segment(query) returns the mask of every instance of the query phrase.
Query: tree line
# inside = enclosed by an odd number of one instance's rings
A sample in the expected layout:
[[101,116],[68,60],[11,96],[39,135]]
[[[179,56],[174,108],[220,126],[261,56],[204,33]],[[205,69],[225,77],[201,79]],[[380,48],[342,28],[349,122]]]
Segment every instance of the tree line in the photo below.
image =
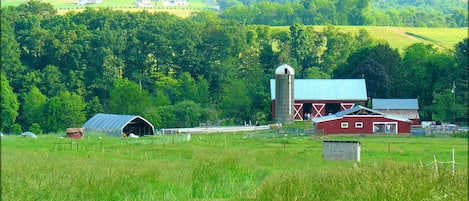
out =
[[235,20],[247,24],[282,26],[288,26],[295,23],[299,23],[307,25],[353,25],[386,26],[423,27],[468,27],[468,19],[467,2],[462,1],[442,0],[417,1],[357,0],[306,0],[292,1],[276,0],[268,1],[220,0],[219,3],[222,10],[221,17],[225,19]]
[[79,127],[89,118],[98,113],[129,114],[139,115],[147,119],[157,128],[197,126],[201,124],[233,125],[248,121],[264,123],[272,122],[269,79],[273,78],[275,69],[284,62],[295,68],[297,78],[366,78],[368,95],[372,98],[419,98],[422,120],[430,120],[467,122],[467,49],[468,39],[456,44],[454,51],[443,51],[431,45],[416,43],[400,53],[386,42],[374,40],[364,29],[355,34],[345,33],[331,26],[322,30],[296,23],[285,29],[261,25],[251,26],[235,21],[226,20],[211,11],[195,13],[186,19],[165,13],[133,12],[114,11],[109,9],[86,9],[82,12],[72,12],[58,16],[51,5],[34,1],[16,7],[2,8],[1,25],[1,89],[2,117],[0,131],[16,133],[27,130],[39,133],[63,132],[67,127]]

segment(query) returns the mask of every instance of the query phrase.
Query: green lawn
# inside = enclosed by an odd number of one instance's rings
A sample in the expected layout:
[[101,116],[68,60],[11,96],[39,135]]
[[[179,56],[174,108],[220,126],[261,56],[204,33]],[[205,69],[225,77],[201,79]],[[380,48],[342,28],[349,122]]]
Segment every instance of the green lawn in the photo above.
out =
[[[82,140],[62,139],[57,135],[40,135],[37,139],[9,136],[1,138],[1,191],[2,200],[182,200],[205,199],[254,200],[431,200],[463,200],[467,198],[468,162],[468,138],[438,137],[389,136],[329,136],[313,139],[307,136],[277,135],[273,131],[249,133],[205,134],[192,135],[190,141],[183,135],[147,137],[138,139],[114,138],[98,135],[88,134]],[[358,140],[362,144],[361,161],[326,161],[322,159],[322,139],[335,140]],[[451,163],[438,163],[438,176],[432,164],[434,155],[441,162],[451,161],[451,149],[455,148],[456,168],[455,176],[451,176]]]

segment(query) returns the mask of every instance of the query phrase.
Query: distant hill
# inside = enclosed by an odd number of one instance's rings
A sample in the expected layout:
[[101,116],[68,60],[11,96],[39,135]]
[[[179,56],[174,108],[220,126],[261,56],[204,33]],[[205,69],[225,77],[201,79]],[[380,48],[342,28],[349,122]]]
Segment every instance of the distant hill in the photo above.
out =
[[[463,39],[468,37],[467,28],[431,28],[409,27],[387,27],[365,26],[333,26],[344,32],[357,33],[360,29],[364,29],[374,38],[378,40],[387,41],[393,48],[397,48],[401,52],[410,45],[421,42],[428,44],[432,44],[444,50],[448,50],[450,51],[454,49],[454,45],[462,41]],[[314,26],[315,31],[322,31],[326,26]],[[276,27],[280,29],[288,29],[288,27]]]
[[[364,29],[368,31],[372,37],[379,40],[388,41],[391,46],[398,49],[402,52],[408,46],[415,43],[421,42],[434,45],[444,50],[452,50],[455,44],[468,37],[467,28],[430,28],[408,27],[388,27],[366,26],[334,26],[345,32],[350,32],[355,33],[360,29]],[[154,2],[153,8],[144,8],[137,5],[134,0],[102,0],[102,3],[96,4],[89,4],[79,7],[76,0],[42,0],[42,2],[51,4],[58,9],[58,14],[63,14],[70,11],[80,11],[87,7],[95,8],[102,7],[109,7],[117,10],[132,11],[137,11],[146,10],[150,12],[168,12],[181,17],[187,17],[193,12],[197,12],[201,10],[214,8],[207,5],[206,0],[188,0],[189,6],[163,6],[163,0]],[[29,0],[1,0],[2,7],[11,5],[16,6],[26,2]],[[374,0],[373,3],[380,3],[382,8],[385,0]],[[322,31],[325,26],[315,26],[317,31]],[[288,29],[286,26],[273,28]],[[388,4],[394,2],[389,0]]]

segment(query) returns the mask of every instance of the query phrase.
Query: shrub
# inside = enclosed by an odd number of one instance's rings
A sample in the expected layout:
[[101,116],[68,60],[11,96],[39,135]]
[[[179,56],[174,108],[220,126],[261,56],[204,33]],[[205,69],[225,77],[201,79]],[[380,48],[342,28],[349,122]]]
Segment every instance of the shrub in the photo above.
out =
[[33,133],[38,134],[42,134],[42,130],[39,124],[37,123],[33,123],[29,128],[28,130]]
[[22,129],[20,125],[16,123],[17,124],[13,124],[10,129],[10,133],[16,135],[18,135],[22,133]]

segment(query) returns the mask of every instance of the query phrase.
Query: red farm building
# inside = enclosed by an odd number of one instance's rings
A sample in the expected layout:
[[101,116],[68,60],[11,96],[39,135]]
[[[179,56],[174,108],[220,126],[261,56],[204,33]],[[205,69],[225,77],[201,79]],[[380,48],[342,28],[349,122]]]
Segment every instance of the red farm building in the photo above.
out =
[[[358,104],[365,105],[367,98],[366,84],[364,79],[294,79],[293,100],[294,98],[294,120],[299,121],[313,119],[336,113],[345,110],[349,109]],[[276,80],[271,78],[270,82],[272,109],[272,116],[275,120],[276,88]]]
[[372,109],[375,110],[382,112],[386,114],[398,117],[410,119],[413,123],[411,124],[416,125],[420,125],[420,120],[418,110],[419,110],[418,101],[417,99],[381,99],[373,98],[372,101]]
[[326,134],[351,134],[355,133],[366,134],[409,134],[412,122],[412,121],[406,118],[397,117],[361,106],[356,106],[349,109],[330,115],[313,119],[313,127],[318,131],[322,131]]

